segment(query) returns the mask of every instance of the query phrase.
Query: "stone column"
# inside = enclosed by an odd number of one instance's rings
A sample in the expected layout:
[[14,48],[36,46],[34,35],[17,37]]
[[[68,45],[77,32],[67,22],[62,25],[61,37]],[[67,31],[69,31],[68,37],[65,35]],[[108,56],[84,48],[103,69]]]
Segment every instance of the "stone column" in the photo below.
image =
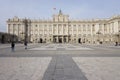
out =
[[59,29],[58,24],[57,23],[57,31],[56,35],[60,34],[58,33]]
[[56,38],[56,42],[58,43],[58,35]]
[[66,42],[68,43],[68,35],[66,38]]
[[64,33],[63,29],[64,31],[63,27],[64,27],[62,24],[62,35],[64,34],[63,31]]
[[62,43],[64,43],[63,36],[62,37]]

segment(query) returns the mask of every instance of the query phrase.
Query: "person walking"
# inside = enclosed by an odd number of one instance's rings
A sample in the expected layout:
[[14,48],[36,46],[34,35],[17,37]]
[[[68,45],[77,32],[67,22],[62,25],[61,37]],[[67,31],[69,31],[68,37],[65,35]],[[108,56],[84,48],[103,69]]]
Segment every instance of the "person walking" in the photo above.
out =
[[24,45],[25,45],[25,49],[27,49],[27,42],[25,42]]
[[115,46],[118,46],[118,42],[115,42]]
[[11,42],[11,49],[13,53],[15,48],[15,43],[13,42]]

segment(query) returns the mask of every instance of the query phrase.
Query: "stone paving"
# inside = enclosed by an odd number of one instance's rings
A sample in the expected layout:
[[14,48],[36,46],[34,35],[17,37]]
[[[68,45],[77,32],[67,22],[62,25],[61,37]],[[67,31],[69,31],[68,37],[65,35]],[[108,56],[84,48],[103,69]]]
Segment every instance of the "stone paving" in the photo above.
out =
[[11,49],[7,47],[2,49],[2,47],[1,46],[0,53],[0,80],[120,80],[120,62],[120,47],[116,46],[108,46],[100,45],[95,46],[75,44],[34,44],[28,45],[28,50],[26,50],[24,49],[24,45],[20,46],[19,45],[15,47],[15,52],[11,52]]
[[85,57],[75,57],[73,58],[76,63],[79,67],[81,70],[82,68],[82,70],[85,74],[85,75],[88,79],[89,80],[120,80],[120,62],[119,64],[120,60],[120,57],[89,57],[91,58]]
[[74,46],[70,44],[48,44],[50,45],[45,45],[40,47],[29,49],[30,50],[93,50],[93,49],[85,47],[75,46]]
[[63,55],[62,57],[62,55],[55,58],[56,57],[54,57],[51,62],[49,66],[48,65],[48,69],[47,69],[45,74],[44,75],[43,80],[87,80],[87,79],[82,72],[80,68],[79,69],[75,62],[70,58],[72,57],[66,56]]
[[47,66],[49,65],[51,58],[49,57],[47,57],[43,58],[45,57],[39,58],[35,57],[29,58],[31,57],[27,58],[23,57],[18,58],[14,57],[9,57],[5,58],[7,57],[4,57],[0,58],[0,80],[42,80],[42,78],[44,74],[45,70],[46,72]]

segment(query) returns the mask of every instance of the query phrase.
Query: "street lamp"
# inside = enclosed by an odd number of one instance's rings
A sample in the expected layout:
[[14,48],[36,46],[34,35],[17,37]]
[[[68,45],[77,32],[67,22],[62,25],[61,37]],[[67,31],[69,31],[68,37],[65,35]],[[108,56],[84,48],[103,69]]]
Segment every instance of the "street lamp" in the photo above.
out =
[[24,19],[23,22],[25,26],[24,29],[25,29],[24,36],[25,34],[24,39],[25,50],[26,49],[27,49],[28,37],[28,27],[31,23],[32,22],[28,19]]
[[25,49],[27,49],[28,37],[28,20],[26,19],[23,20],[25,21],[23,21],[25,26],[24,30],[25,28],[25,32],[24,41]]
[[15,32],[14,34],[15,24],[13,24],[13,30],[12,41],[12,42],[16,41],[14,40],[14,36]]

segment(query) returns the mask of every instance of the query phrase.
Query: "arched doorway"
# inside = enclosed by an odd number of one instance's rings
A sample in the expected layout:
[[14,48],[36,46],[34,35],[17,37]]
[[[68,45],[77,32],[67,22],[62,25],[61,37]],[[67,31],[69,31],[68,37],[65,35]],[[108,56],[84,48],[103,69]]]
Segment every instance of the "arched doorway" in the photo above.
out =
[[62,38],[59,38],[59,43],[62,43]]
[[79,38],[78,41],[78,43],[81,43],[81,38]]
[[40,43],[43,43],[43,41],[41,37],[40,39]]

